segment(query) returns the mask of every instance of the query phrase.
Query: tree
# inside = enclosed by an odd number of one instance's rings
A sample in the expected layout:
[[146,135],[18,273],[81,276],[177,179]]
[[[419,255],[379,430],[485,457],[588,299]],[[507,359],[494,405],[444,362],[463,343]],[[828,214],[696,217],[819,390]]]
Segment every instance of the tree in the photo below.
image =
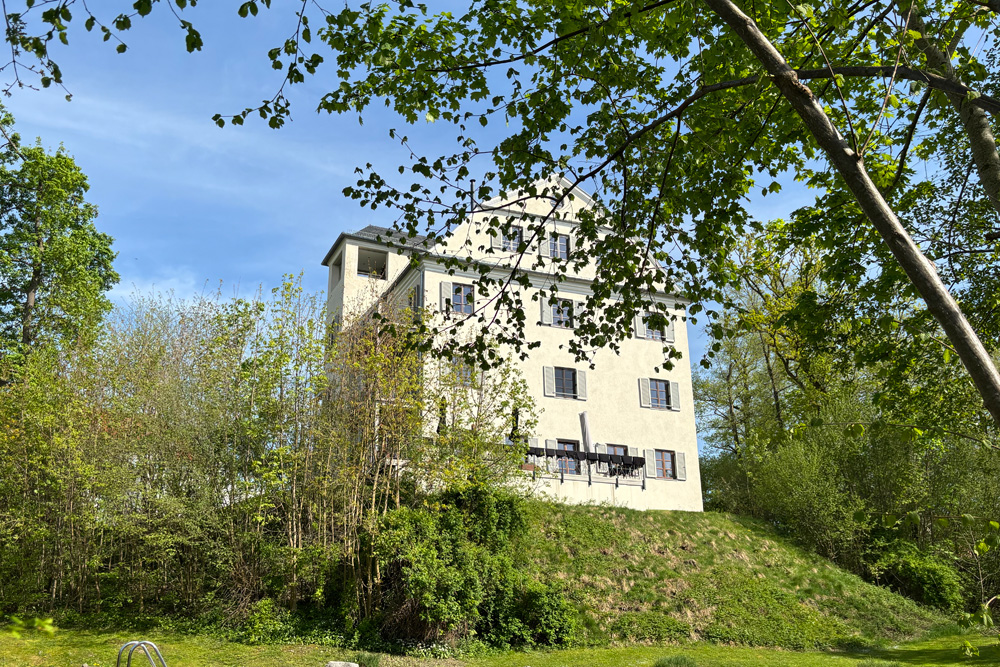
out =
[[86,177],[62,147],[54,153],[47,152],[40,143],[30,147],[21,146],[18,136],[12,132],[13,119],[0,106],[0,129],[7,141],[0,153],[0,359],[43,343],[71,339],[92,327],[111,306],[105,294],[119,279],[112,266],[114,256],[111,236],[97,231],[94,222],[98,210],[83,199],[89,187]]
[[[616,345],[651,292],[663,286],[706,302],[745,271],[725,259],[735,240],[756,226],[746,207],[747,194],[762,186],[765,194],[778,192],[789,177],[846,197],[852,214],[819,221],[832,243],[845,247],[864,245],[873,264],[858,264],[838,277],[849,286],[871,269],[901,270],[966,367],[994,420],[1000,422],[1000,375],[972,327],[912,235],[915,220],[900,220],[894,208],[915,187],[914,159],[935,170],[955,156],[967,170],[968,197],[988,204],[981,221],[949,239],[955,253],[996,239],[996,214],[1000,207],[1000,162],[989,119],[997,113],[997,1],[836,0],[819,10],[808,5],[745,3],[742,10],[730,0],[650,0],[641,3],[486,0],[471,2],[465,13],[431,13],[426,6],[403,0],[327,11],[305,2],[297,11],[290,39],[267,53],[291,85],[320,70],[325,58],[313,51],[310,12],[325,19],[314,34],[333,51],[338,82],[318,103],[326,112],[361,112],[382,99],[409,124],[423,119],[454,124],[458,148],[453,154],[425,157],[399,168],[417,182],[395,187],[371,166],[349,194],[363,204],[397,209],[400,229],[435,240],[498,191],[553,197],[553,212],[532,221],[524,236],[532,241],[546,238],[546,221],[561,217],[560,204],[572,198],[571,189],[555,186],[538,193],[532,183],[553,171],[566,174],[574,185],[591,182],[601,209],[581,220],[581,246],[573,250],[568,268],[594,258],[604,279],[578,319],[573,350],[583,358],[591,346]],[[55,37],[67,42],[71,0],[35,8],[43,30],[29,30],[32,11],[8,14],[14,63],[31,53],[43,86],[62,81],[46,44]],[[284,84],[271,100],[215,121],[241,124],[254,112],[280,128],[290,108]],[[104,25],[83,6],[88,30],[100,25],[107,39],[129,29],[133,15],[149,15],[156,3],[146,0]],[[528,279],[519,265],[505,278],[481,268],[481,281],[499,288]],[[480,128],[504,121],[502,140],[481,148]],[[198,50],[202,41],[191,21],[181,21],[188,50]],[[242,3],[239,15],[256,16],[267,0]],[[524,331],[515,325],[502,342],[521,346]],[[516,308],[511,289],[500,305]],[[974,273],[995,273],[991,260]],[[664,271],[650,270],[650,258],[663,265]],[[489,223],[502,234],[503,217]],[[190,3],[174,1],[175,12]],[[619,304],[601,307],[612,296]]]

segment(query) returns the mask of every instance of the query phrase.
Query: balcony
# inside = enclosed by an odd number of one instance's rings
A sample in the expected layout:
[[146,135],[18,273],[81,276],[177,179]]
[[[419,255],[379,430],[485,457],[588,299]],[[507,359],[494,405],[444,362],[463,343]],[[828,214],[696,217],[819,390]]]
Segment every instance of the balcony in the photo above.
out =
[[590,452],[572,452],[534,447],[530,447],[527,451],[524,469],[532,474],[533,478],[557,478],[562,483],[611,484],[618,486],[645,486],[644,457]]

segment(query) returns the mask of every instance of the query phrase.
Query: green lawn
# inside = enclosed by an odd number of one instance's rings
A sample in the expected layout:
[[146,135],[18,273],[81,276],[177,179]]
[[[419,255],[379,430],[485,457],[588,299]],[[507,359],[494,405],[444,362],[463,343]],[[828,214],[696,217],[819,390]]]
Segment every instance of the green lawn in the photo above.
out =
[[787,666],[804,667],[889,667],[894,662],[904,665],[1000,665],[1000,650],[995,647],[996,640],[979,637],[969,637],[980,648],[980,658],[965,658],[961,649],[965,637],[945,636],[888,649],[861,653],[808,651],[795,651],[742,647],[729,647],[702,643],[676,647],[635,647],[589,650],[572,650],[548,652],[516,653],[470,661],[474,667],[575,667],[583,665],[590,667],[652,667],[661,657],[683,655],[692,659],[697,667]]
[[[701,643],[672,647],[637,647],[516,653],[466,660],[427,660],[382,656],[380,667],[575,667],[651,667],[663,656],[684,655],[693,659],[696,667],[738,667],[746,665],[813,667],[890,667],[892,661],[904,665],[1000,665],[1000,653],[995,640],[977,636],[970,637],[982,652],[979,658],[965,658],[960,650],[964,637],[944,636],[866,653],[799,651],[723,646]],[[151,634],[147,638],[159,644],[170,667],[322,667],[328,660],[351,659],[356,653],[336,649],[298,645],[276,646],[246,646],[209,638],[170,634]],[[21,640],[0,636],[0,667],[80,667],[85,663],[92,667],[114,667],[117,648],[132,637],[127,635],[60,630],[52,637],[26,635]]]

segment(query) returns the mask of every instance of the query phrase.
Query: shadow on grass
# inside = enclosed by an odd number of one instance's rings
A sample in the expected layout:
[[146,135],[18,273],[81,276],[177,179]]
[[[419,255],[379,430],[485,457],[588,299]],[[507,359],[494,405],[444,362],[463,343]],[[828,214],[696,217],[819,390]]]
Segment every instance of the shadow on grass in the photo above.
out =
[[872,655],[882,660],[892,661],[907,665],[920,665],[939,666],[965,664],[977,665],[982,664],[1000,665],[1000,648],[997,644],[995,639],[984,637],[974,637],[969,637],[969,641],[979,647],[980,656],[969,658],[965,657],[961,643],[962,637],[954,637],[946,644],[937,641],[932,645],[923,646],[919,645],[874,651]]

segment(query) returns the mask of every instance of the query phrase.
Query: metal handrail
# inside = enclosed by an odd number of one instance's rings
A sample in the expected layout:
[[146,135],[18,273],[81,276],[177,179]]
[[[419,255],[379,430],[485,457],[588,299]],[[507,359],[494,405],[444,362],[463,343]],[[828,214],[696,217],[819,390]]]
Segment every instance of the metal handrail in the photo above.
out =
[[124,667],[131,667],[133,655],[137,649],[141,649],[143,653],[152,667],[158,667],[148,649],[152,649],[159,661],[159,667],[167,667],[167,664],[155,643],[145,640],[133,640],[123,645],[119,650],[116,663],[116,667],[122,667],[121,659],[126,649],[129,649],[126,662]]

